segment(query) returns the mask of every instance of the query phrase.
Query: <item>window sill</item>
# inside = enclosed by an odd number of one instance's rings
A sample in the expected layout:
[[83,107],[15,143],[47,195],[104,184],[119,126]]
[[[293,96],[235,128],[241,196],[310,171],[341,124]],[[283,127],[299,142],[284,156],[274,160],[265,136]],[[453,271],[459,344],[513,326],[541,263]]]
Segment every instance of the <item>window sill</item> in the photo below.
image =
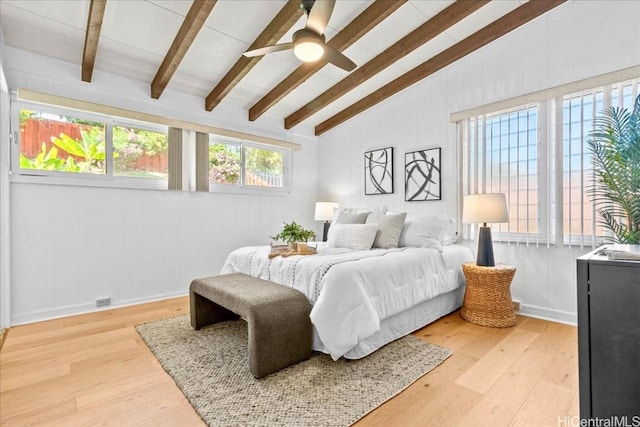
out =
[[64,176],[32,175],[11,173],[10,178],[11,183],[37,184],[91,187],[130,189],[153,190],[163,190],[168,191],[168,180],[156,179],[116,178],[111,178],[99,176],[94,177]]
[[290,188],[286,187],[281,188],[279,187],[270,187],[248,186],[241,186],[229,184],[228,185],[222,184],[210,184],[209,193],[214,194],[227,194],[250,195],[273,196],[288,196],[291,192]]

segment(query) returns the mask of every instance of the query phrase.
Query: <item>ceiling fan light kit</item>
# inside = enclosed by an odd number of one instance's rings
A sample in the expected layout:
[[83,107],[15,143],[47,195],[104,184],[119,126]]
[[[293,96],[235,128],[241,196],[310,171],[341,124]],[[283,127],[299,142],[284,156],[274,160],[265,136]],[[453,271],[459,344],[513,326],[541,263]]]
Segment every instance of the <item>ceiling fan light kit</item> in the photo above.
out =
[[318,60],[323,56],[325,51],[324,47],[325,41],[325,36],[317,34],[305,28],[297,31],[293,35],[293,49],[295,56],[304,62],[314,62]]

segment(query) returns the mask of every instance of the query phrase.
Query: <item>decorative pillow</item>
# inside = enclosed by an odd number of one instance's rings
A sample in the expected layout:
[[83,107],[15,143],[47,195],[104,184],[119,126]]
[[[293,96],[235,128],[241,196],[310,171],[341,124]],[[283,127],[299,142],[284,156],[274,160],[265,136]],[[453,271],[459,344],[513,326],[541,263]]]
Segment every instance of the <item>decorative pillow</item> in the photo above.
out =
[[373,247],[376,248],[394,248],[398,247],[398,243],[401,235],[407,214],[405,213],[397,213],[399,214],[375,215],[369,215],[366,221],[367,224],[376,224],[378,227],[378,231],[374,240]]
[[334,212],[337,214],[341,212],[352,213],[371,213],[375,215],[384,215],[387,211],[387,207],[383,205],[379,206],[372,207],[356,208],[335,208]]
[[421,247],[427,243],[429,239],[434,239],[442,245],[449,245],[455,243],[459,237],[453,229],[455,222],[449,215],[439,214],[441,215],[421,216],[408,216],[399,240],[399,246]]
[[368,212],[357,213],[343,212],[339,212],[335,215],[332,223],[351,224],[365,224],[367,217],[371,214]]
[[373,224],[341,224],[339,223],[332,226],[333,232],[329,235],[327,244],[330,247],[355,249],[358,250],[367,250],[371,249],[374,240],[378,229],[377,225]]
[[333,232],[335,225],[340,224],[365,224],[367,218],[370,214],[369,212],[355,213],[348,212],[340,210],[336,210],[333,220],[328,231],[327,241],[329,240]]

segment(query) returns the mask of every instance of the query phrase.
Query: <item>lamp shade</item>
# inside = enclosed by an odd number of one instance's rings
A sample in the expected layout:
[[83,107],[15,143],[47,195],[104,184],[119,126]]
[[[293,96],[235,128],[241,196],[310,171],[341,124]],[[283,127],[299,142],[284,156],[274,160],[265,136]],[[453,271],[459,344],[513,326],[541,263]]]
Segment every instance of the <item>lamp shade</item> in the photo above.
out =
[[505,193],[487,193],[485,194],[477,194],[464,196],[462,222],[465,223],[502,223],[510,221],[507,208]]
[[338,203],[330,202],[316,202],[315,206],[315,210],[314,219],[317,221],[331,221],[334,216],[334,209],[340,206]]

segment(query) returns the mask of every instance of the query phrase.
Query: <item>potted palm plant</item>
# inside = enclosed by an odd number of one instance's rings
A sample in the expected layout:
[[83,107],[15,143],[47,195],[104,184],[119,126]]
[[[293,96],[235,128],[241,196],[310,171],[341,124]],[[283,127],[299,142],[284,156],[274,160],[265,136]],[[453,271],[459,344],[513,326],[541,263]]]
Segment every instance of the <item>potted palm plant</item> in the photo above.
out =
[[640,244],[640,96],[637,97],[632,111],[622,108],[613,107],[603,112],[595,121],[595,127],[586,141],[592,157],[594,172],[594,181],[589,189],[599,216],[598,222],[612,233],[607,239],[614,243],[631,244]]

